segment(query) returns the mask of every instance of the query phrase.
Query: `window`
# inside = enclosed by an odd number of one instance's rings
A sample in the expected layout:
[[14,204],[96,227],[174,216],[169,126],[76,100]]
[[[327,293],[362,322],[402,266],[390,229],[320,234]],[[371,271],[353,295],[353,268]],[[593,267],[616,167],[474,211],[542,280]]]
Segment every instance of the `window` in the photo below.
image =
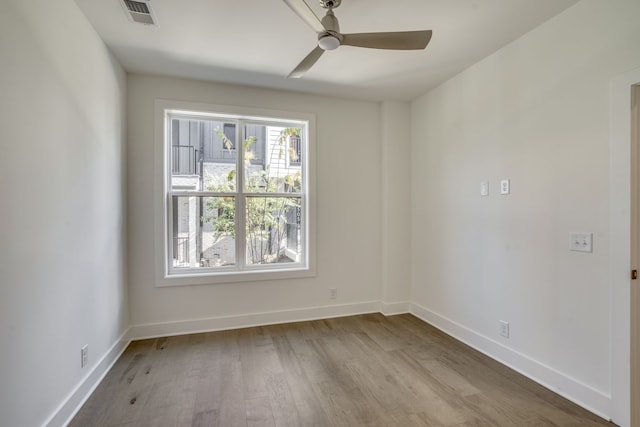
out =
[[222,136],[224,143],[224,148],[230,150],[235,150],[236,146],[235,139],[236,141],[235,128],[235,124],[224,123],[223,128],[223,132]]
[[289,135],[289,145],[288,152],[289,164],[292,166],[300,166],[301,162],[302,151],[301,140],[300,136],[296,134],[291,134],[293,135]]
[[310,228],[309,120],[283,117],[281,113],[273,117],[210,112],[197,109],[162,108],[164,159],[163,196],[165,200],[163,272],[165,279],[203,277],[239,280],[307,275],[299,272],[311,272]]

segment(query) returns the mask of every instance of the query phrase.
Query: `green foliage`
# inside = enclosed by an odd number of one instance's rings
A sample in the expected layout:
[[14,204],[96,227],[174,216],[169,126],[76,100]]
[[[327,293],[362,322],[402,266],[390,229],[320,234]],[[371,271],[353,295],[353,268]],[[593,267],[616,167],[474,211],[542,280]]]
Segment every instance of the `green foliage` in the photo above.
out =
[[[223,237],[228,236],[235,237],[235,196],[218,196],[220,197],[207,198],[206,207],[203,217],[203,221],[212,224],[215,237],[214,244],[219,242]],[[235,192],[235,182],[236,170],[231,170],[227,175],[225,180],[214,179],[212,184],[207,187],[207,191],[223,193],[231,193]]]
[[[302,188],[302,177],[299,170],[292,174],[283,173],[279,170],[271,171],[271,164],[260,170],[251,170],[253,155],[252,147],[257,141],[257,137],[251,135],[243,143],[245,158],[245,193],[260,193],[260,195],[246,197],[246,212],[245,221],[248,257],[247,261],[253,264],[273,263],[278,261],[282,255],[280,251],[280,243],[286,234],[287,215],[295,217],[295,210],[301,206],[299,197],[272,196],[264,195],[264,193],[293,193],[300,192]],[[206,213],[202,220],[211,224],[216,243],[225,237],[236,238],[236,199],[234,195],[208,198]],[[232,170],[224,179],[214,179],[207,191],[219,193],[234,193],[236,189],[236,171]],[[283,147],[289,135],[299,135],[300,130],[296,128],[286,128],[280,134],[276,143],[272,148],[272,160],[277,152],[277,158],[281,159],[284,154]],[[223,141],[228,140],[218,129],[218,135]]]

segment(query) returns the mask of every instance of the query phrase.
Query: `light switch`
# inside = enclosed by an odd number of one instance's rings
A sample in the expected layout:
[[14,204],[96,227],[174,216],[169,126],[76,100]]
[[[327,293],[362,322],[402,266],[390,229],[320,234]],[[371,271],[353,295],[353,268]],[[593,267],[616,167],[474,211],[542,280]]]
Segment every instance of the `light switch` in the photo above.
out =
[[489,182],[487,181],[482,181],[480,184],[480,195],[483,196],[488,196],[489,194]]
[[592,253],[592,233],[584,233],[570,232],[570,250],[573,251],[585,252]]
[[500,181],[500,194],[505,195],[511,194],[510,193],[510,180],[506,179]]

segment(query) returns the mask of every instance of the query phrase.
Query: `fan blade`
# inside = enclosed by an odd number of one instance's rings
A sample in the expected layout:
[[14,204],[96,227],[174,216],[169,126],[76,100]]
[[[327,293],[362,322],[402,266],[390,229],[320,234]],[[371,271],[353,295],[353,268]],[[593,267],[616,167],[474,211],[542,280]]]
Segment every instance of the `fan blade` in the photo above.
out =
[[288,76],[290,78],[299,78],[314,65],[324,52],[323,48],[317,47],[309,53],[300,63]]
[[344,34],[341,45],[346,45],[359,47],[382,49],[403,50],[416,50],[426,48],[431,38],[432,34],[432,30],[426,30],[422,31],[394,32]]
[[313,12],[307,4],[302,0],[283,0],[291,9],[317,33],[320,33],[326,31],[325,27],[323,25],[320,20]]

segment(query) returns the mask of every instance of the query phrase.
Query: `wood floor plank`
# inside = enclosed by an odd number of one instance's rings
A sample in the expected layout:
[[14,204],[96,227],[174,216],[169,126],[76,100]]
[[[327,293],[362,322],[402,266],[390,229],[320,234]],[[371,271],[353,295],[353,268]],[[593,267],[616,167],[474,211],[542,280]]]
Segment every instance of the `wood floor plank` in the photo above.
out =
[[373,362],[366,362],[358,360],[354,360],[346,363],[356,384],[363,390],[367,390],[374,405],[388,417],[394,420],[393,425],[409,425],[407,420],[404,424],[399,424],[415,412],[418,401],[415,399],[402,393],[396,393],[393,391],[398,390],[398,380],[387,371],[381,364]]
[[384,316],[379,313],[347,317],[154,339],[132,342],[70,423],[69,427],[189,427],[233,426],[254,427],[305,426],[498,427],[507,426],[594,427],[611,425],[604,420],[465,345],[411,315]]
[[267,379],[270,375],[282,372],[282,367],[271,338],[264,328],[251,328],[239,331],[239,338],[240,360],[242,368],[245,398],[249,399],[268,396],[268,392],[266,384]]
[[275,427],[275,422],[271,408],[271,405],[268,397],[261,397],[246,400],[245,404],[247,416],[247,427]]
[[419,400],[418,410],[426,414],[430,423],[434,425],[446,425],[460,423],[465,420],[463,413],[453,405],[449,395],[443,392],[437,381],[419,364],[398,351],[389,352],[376,350],[379,346],[366,334],[358,337],[363,343],[369,347],[371,353],[392,370],[392,374],[398,381],[399,386],[395,391]]
[[298,410],[286,377],[284,373],[271,375],[267,381],[267,386],[269,394],[269,399],[273,415],[276,425],[281,426],[285,426],[296,427],[304,424],[299,415]]
[[317,397],[306,371],[303,367],[299,359],[298,355],[294,350],[287,336],[288,327],[278,325],[271,327],[273,332],[272,335],[274,344],[278,352],[284,371],[284,375],[289,386],[295,403],[300,420],[304,420],[306,424],[316,426],[326,426],[330,425],[326,415]]
[[209,367],[199,379],[196,386],[195,399],[193,414],[194,423],[198,420],[210,419],[211,425],[240,426],[246,425],[246,411],[242,377],[241,362],[235,358],[223,357],[213,361]]
[[450,388],[452,393],[458,394],[464,397],[475,394],[480,392],[480,390],[471,384],[468,379],[456,371],[451,369],[440,361],[436,359],[431,360],[423,360],[419,363],[429,372],[429,374],[444,387]]

